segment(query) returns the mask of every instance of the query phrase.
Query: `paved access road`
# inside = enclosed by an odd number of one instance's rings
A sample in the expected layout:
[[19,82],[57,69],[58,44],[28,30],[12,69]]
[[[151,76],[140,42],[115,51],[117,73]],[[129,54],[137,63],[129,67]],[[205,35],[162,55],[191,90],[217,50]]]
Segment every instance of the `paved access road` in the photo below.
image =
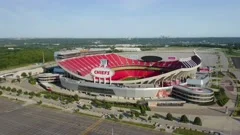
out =
[[60,110],[47,108],[34,105],[28,106],[23,106],[18,103],[14,103],[11,100],[0,97],[0,109],[1,107],[0,116],[0,135],[60,135],[80,135],[84,134],[93,135],[111,135],[113,130],[114,135],[157,135],[166,134],[157,131],[145,129],[138,127],[114,122],[100,119],[96,118],[93,118],[81,115],[64,112]]

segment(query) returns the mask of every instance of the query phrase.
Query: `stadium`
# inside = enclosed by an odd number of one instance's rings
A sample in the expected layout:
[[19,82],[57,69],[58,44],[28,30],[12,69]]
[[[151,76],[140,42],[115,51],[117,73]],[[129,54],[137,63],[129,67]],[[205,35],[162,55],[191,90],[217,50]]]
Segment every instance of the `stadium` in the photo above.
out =
[[173,86],[178,85],[187,85],[187,78],[195,78],[197,70],[201,65],[202,61],[198,54],[194,50],[190,57],[182,58],[178,58],[174,56],[165,56],[161,57],[157,56],[144,56],[140,58],[133,57],[125,57],[119,54],[114,53],[110,53],[98,52],[91,53],[87,51],[61,51],[55,53],[55,58],[58,65],[65,71],[64,74],[60,76],[60,81],[62,86],[67,89],[72,90],[77,90],[80,92],[93,95],[107,96],[109,97],[121,99],[155,99],[163,97],[167,97],[171,93]]

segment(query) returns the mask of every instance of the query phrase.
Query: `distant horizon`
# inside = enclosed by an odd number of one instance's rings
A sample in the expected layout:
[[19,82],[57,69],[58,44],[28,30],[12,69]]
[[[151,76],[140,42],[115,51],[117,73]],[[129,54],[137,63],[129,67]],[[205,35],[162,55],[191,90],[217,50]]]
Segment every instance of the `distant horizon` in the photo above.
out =
[[67,40],[67,38],[72,39],[126,39],[131,38],[129,39],[145,38],[240,38],[240,36],[238,37],[227,37],[229,36],[221,37],[172,37],[162,36],[164,37],[158,36],[160,37],[0,37],[0,39],[52,39],[50,38],[55,39],[53,38],[58,39],[62,39],[66,38]]

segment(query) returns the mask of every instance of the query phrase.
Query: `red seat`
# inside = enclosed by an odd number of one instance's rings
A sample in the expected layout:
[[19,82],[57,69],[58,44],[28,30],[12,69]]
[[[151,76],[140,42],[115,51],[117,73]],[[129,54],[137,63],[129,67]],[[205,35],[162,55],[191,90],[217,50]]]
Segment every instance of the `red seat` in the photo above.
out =
[[[175,69],[180,68],[185,66],[179,61],[170,61],[150,62],[146,62],[139,60],[135,60],[131,59],[115,54],[101,54],[99,55],[89,55],[89,56],[73,58],[64,60],[59,62],[59,65],[63,66],[63,67],[72,72],[80,74],[84,76],[90,73],[93,68],[101,66],[100,65],[101,58],[102,59],[106,59],[108,62],[108,67],[111,68],[127,66],[141,66],[145,67],[152,66],[150,67],[169,68]],[[120,79],[125,77],[127,76],[131,76],[140,78],[152,76],[158,74],[158,72],[154,71],[134,70],[126,70],[129,72],[122,71],[118,71],[115,76],[116,80],[120,78]]]

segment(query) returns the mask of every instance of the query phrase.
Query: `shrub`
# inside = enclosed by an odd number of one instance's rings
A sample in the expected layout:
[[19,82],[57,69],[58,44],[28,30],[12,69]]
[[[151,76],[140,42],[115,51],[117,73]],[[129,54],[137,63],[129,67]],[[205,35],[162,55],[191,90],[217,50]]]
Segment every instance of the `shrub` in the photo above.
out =
[[223,106],[228,102],[229,98],[226,96],[225,91],[223,88],[220,88],[219,92],[215,92],[214,94],[217,100],[217,102],[219,106]]
[[17,91],[16,88],[12,88],[11,91],[12,92],[16,92]]
[[40,101],[37,102],[38,105],[41,105],[42,103],[41,99]]
[[58,95],[51,95],[51,97],[53,100],[57,100],[59,98]]
[[12,89],[9,87],[7,87],[6,90],[9,91]]
[[41,95],[42,94],[38,93],[37,92],[36,97],[41,97]]
[[2,93],[4,92],[0,91],[0,95],[4,94]]
[[202,122],[200,118],[199,117],[195,117],[193,124],[197,125],[202,126]]
[[11,83],[15,83],[16,81],[14,78],[11,82]]
[[18,94],[21,94],[22,92],[21,88],[20,90],[19,88],[17,91]]
[[84,104],[82,107],[82,109],[88,109],[86,105]]
[[149,116],[148,119],[150,122],[152,120],[151,116]]
[[180,122],[186,123],[190,122],[189,121],[186,115],[182,115],[180,119]]
[[135,111],[134,113],[135,117],[139,117],[140,113],[139,115],[139,112]]
[[123,115],[121,113],[119,116],[119,119],[123,119]]
[[36,94],[33,92],[27,93],[31,96],[34,96]]
[[28,92],[26,91],[25,90],[24,95],[28,95]]
[[140,111],[142,115],[145,115],[146,113],[145,108],[142,106],[140,106]]
[[27,75],[24,71],[21,75],[23,78],[27,77]]
[[167,113],[166,118],[168,120],[172,121],[173,119],[173,117],[171,113]]
[[49,96],[51,95],[47,94],[43,96],[45,97],[43,98],[49,99],[51,97]]
[[36,79],[31,77],[29,79],[29,83],[33,85],[37,84],[36,83]]
[[75,101],[79,101],[79,97],[76,93],[73,97]]

